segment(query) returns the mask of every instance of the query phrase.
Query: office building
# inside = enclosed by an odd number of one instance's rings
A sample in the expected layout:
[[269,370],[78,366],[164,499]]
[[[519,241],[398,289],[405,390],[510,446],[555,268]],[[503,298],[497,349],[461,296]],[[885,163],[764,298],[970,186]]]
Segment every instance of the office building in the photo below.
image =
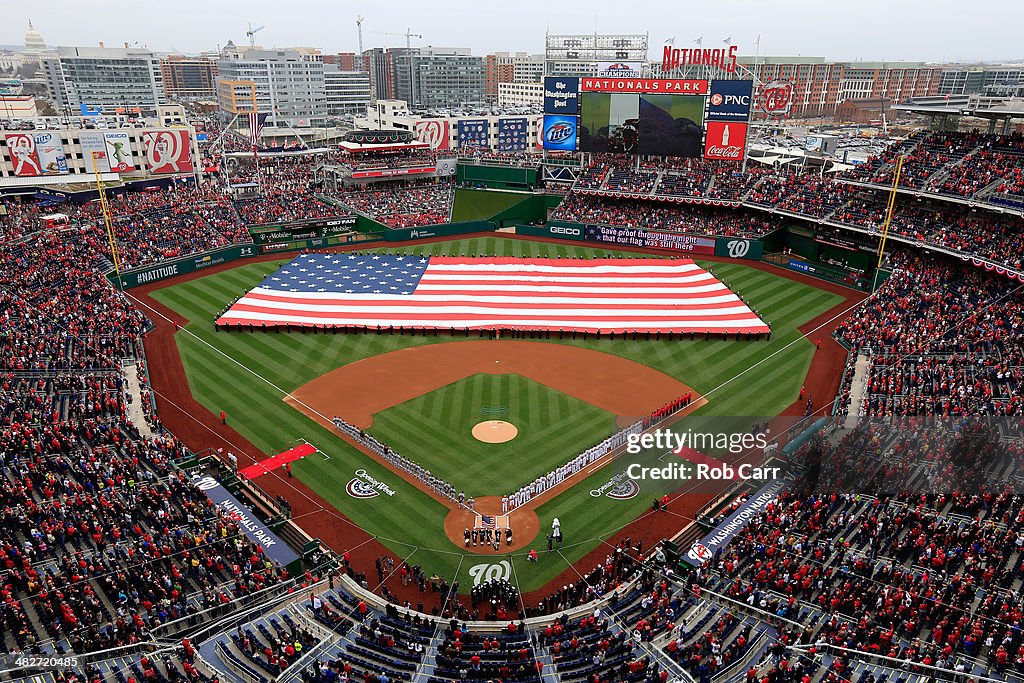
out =
[[106,48],[102,44],[98,47],[57,47],[55,54],[43,57],[41,62],[49,96],[58,110],[74,112],[99,110],[104,114],[128,112],[155,114],[157,105],[165,103],[166,99],[159,59],[150,50],[133,48]]
[[217,86],[217,66],[215,60],[204,57],[188,57],[181,55],[170,55],[160,60],[165,95],[167,99],[176,101],[187,100],[212,99],[216,96]]
[[361,70],[346,70],[332,64],[324,64],[326,111],[327,115],[361,113],[365,111],[371,100],[369,73]]
[[456,108],[466,104],[484,102],[484,71],[483,58],[471,55],[469,48],[423,47],[425,48],[391,49],[396,98],[407,101],[412,109]]
[[267,125],[299,127],[322,126],[327,112],[323,63],[318,54],[293,50],[251,50],[229,52],[217,62],[218,76],[218,97],[221,111],[227,120],[237,114],[255,111],[269,113]]

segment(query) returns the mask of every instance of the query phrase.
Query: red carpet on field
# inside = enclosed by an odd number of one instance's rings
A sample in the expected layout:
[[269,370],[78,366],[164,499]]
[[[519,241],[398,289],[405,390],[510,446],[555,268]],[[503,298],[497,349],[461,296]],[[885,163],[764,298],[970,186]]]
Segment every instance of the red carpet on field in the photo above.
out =
[[276,467],[280,467],[286,463],[294,461],[316,452],[316,448],[309,444],[303,444],[278,454],[240,470],[240,474],[249,479],[252,479],[268,473]]

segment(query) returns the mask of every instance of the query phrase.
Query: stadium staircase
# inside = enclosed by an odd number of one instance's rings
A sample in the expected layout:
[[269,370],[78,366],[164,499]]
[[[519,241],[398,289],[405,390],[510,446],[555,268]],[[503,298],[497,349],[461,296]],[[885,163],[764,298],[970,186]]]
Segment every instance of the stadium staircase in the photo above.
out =
[[861,407],[868,391],[867,378],[871,365],[870,357],[863,353],[858,353],[854,368],[854,375],[851,381],[846,418],[844,425],[846,429],[853,429],[857,424]]

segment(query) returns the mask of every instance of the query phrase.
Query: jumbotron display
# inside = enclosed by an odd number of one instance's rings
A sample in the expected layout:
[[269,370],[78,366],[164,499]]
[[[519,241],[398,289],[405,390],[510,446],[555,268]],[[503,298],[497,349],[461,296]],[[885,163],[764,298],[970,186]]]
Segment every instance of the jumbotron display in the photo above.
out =
[[704,158],[739,161],[744,158],[752,97],[752,80],[655,79],[619,77],[611,78],[547,77],[545,83],[543,146],[546,150]]

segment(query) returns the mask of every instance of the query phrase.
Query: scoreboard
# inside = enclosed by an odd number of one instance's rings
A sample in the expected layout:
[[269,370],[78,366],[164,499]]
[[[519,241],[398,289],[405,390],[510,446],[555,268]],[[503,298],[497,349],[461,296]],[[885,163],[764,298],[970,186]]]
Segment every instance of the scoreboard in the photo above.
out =
[[544,122],[542,136],[544,149],[663,156],[690,157],[740,161],[744,158],[754,82],[747,80],[662,79],[625,77],[546,77],[544,87]]

